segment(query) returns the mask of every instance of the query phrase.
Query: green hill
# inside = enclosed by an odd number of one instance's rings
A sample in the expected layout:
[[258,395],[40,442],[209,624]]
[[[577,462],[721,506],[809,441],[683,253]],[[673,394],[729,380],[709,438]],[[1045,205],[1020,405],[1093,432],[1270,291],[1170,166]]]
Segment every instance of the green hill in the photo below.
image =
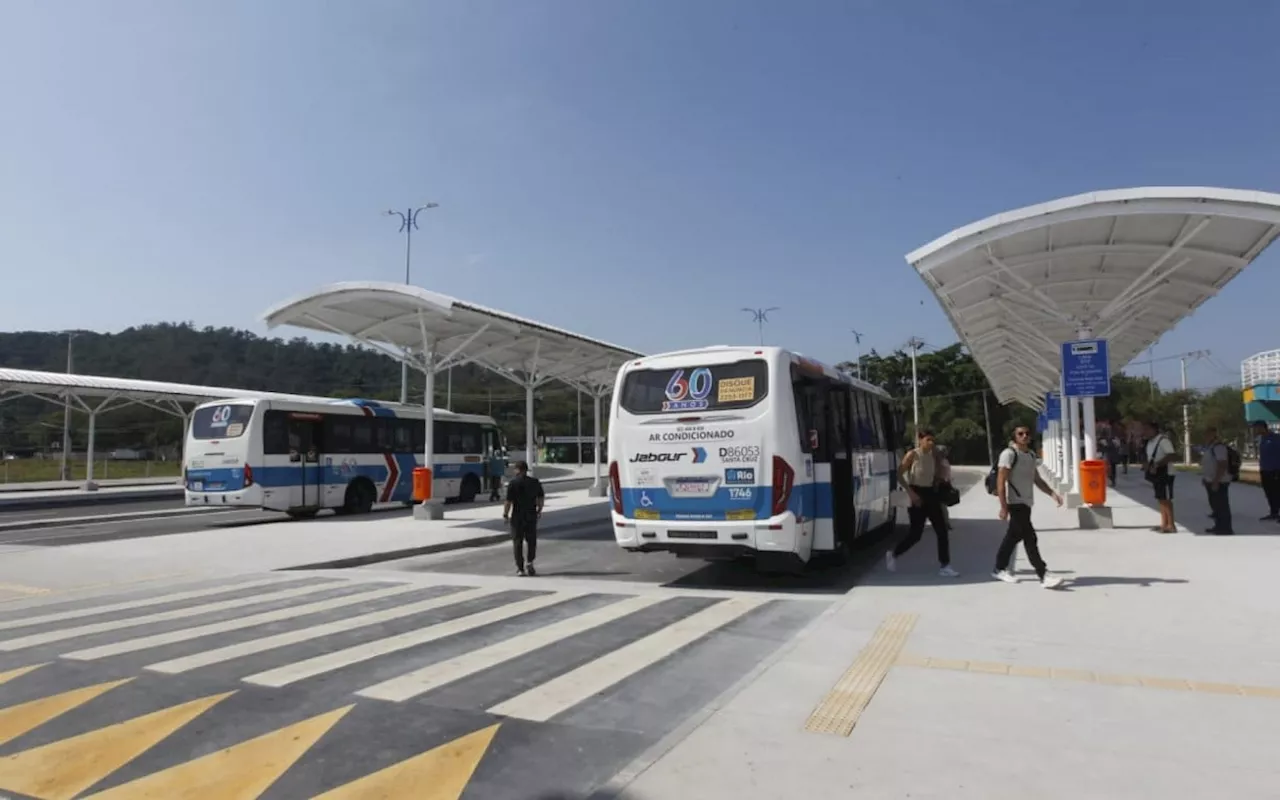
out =
[[[352,346],[314,343],[302,338],[289,339],[267,338],[233,328],[195,328],[189,324],[162,324],[133,327],[114,334],[79,332],[73,342],[74,373],[327,396],[399,400],[400,364],[383,355]],[[452,371],[452,409],[461,412],[494,415],[513,447],[524,442],[524,389],[480,368],[465,365]],[[180,445],[181,425],[177,419],[146,407],[132,407],[106,413],[97,422],[96,448],[101,453],[113,448],[161,449]],[[40,450],[56,449],[61,438],[62,412],[57,406],[28,399],[0,403],[0,449],[33,448]],[[67,336],[48,332],[0,333],[0,367],[63,372],[66,368]],[[538,433],[549,435],[576,435],[577,396],[573,389],[553,384],[536,393]],[[75,451],[86,446],[87,415],[73,414],[73,441]],[[436,407],[447,407],[449,379],[442,373],[436,380]],[[423,375],[411,373],[411,399],[423,396]],[[591,398],[583,397],[583,433],[590,436]]]

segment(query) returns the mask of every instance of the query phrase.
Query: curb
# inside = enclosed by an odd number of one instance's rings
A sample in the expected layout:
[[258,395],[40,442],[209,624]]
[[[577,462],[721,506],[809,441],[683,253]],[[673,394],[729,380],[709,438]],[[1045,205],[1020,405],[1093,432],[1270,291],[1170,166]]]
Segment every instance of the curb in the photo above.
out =
[[157,520],[167,520],[184,517],[196,517],[212,513],[224,513],[238,509],[218,507],[183,507],[176,509],[166,509],[158,511],[128,512],[120,514],[101,514],[78,517],[56,517],[47,519],[25,520],[14,522],[0,522],[0,534],[11,531],[41,530],[54,528],[75,527],[86,524],[93,524]]
[[[456,550],[483,547],[510,541],[512,535],[507,532],[496,534],[489,534],[468,539],[438,543],[377,553],[355,556],[296,566],[278,568],[272,571],[292,571],[353,568],[367,565]],[[584,520],[551,527],[541,530],[539,534],[564,531],[595,526],[602,524],[602,520]]]
[[[158,489],[131,489],[122,491],[100,492],[83,492],[83,490],[56,490],[76,493],[60,496],[39,498],[7,497],[0,496],[0,513],[9,510],[17,511],[80,506],[99,506],[153,500],[165,500],[185,496],[183,487],[175,485]],[[0,494],[20,494],[16,490]]]

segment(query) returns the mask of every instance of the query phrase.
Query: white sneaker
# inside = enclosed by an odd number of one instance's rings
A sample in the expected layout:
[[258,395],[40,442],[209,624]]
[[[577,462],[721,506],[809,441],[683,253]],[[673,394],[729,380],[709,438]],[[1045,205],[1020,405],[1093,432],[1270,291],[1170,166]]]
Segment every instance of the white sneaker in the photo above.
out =
[[1041,581],[1042,588],[1049,589],[1055,589],[1061,587],[1065,581],[1062,578],[1055,576],[1046,575]]
[[960,574],[949,565],[947,565],[940,568],[938,575],[944,577],[959,577]]
[[1008,583],[1018,583],[1018,578],[1011,573],[1007,570],[995,571],[992,573],[992,577],[998,580]]
[[892,551],[887,551],[885,557],[886,569],[890,572],[896,572],[896,558]]

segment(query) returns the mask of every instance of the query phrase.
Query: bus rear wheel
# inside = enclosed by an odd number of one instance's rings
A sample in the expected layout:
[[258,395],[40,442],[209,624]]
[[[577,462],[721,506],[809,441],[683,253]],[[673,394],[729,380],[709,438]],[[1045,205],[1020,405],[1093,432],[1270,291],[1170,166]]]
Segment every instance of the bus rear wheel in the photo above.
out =
[[370,482],[363,480],[356,480],[348,485],[344,498],[343,513],[348,514],[366,514],[371,512],[375,499],[375,490]]

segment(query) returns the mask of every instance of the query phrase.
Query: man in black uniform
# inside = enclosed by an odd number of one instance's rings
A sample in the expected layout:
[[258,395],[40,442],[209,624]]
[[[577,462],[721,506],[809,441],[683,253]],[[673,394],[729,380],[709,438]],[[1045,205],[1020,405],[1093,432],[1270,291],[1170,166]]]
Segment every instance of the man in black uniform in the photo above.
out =
[[[513,538],[513,549],[518,575],[537,575],[534,565],[537,543],[537,523],[542,512],[544,501],[543,487],[538,479],[528,474],[528,462],[520,461],[515,464],[516,476],[508,483],[504,514],[504,521],[510,521]],[[527,544],[527,564],[522,544]]]

